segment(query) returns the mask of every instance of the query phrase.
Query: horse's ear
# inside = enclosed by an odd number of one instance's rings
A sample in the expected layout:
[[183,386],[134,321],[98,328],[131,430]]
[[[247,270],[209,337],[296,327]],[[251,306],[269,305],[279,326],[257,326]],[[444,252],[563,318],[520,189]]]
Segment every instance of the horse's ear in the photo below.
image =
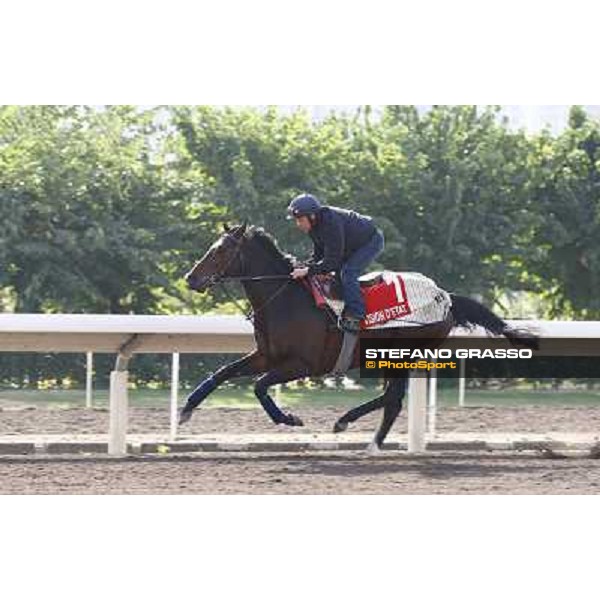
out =
[[235,233],[236,237],[241,237],[245,234],[247,227],[247,223],[246,221],[236,229]]
[[222,225],[224,233],[229,233],[230,231],[230,225],[229,227],[228,223],[223,223]]

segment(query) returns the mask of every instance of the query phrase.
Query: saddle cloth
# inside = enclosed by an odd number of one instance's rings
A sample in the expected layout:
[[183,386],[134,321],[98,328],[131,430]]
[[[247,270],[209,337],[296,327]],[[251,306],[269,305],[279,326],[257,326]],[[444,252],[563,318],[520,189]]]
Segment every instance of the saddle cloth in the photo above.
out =
[[[452,305],[450,295],[438,287],[433,280],[419,273],[411,272],[400,273],[386,270],[386,271],[370,273],[359,278],[362,293],[366,308],[366,317],[361,323],[361,329],[366,330],[385,328],[412,327],[425,325],[445,320]],[[344,304],[338,279],[330,275],[318,275],[304,279],[317,305],[321,309],[330,309],[338,316],[342,313]]]

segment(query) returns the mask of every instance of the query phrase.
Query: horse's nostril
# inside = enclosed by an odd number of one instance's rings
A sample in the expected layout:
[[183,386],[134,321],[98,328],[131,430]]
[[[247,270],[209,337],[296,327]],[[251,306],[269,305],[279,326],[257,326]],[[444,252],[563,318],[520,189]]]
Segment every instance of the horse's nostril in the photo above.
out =
[[195,291],[202,291],[205,286],[207,281],[206,277],[198,275],[193,275],[186,277],[186,280],[189,288]]

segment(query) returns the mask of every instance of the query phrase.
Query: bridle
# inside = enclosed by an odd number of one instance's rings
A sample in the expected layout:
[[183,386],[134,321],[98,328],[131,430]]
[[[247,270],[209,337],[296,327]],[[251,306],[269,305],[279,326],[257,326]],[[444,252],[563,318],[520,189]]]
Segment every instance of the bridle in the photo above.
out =
[[[229,233],[224,235],[224,239],[229,242],[233,242],[236,246],[235,250],[220,274],[216,273],[208,277],[206,287],[212,287],[218,284],[222,285],[223,290],[233,304],[241,310],[247,320],[253,323],[257,314],[265,309],[286,287],[290,283],[294,280],[288,275],[270,275],[250,276],[238,275],[240,276],[224,275],[236,259],[240,259],[240,272],[244,273],[244,258],[241,252],[243,244],[248,240],[243,236],[238,239],[233,235]],[[247,282],[269,281],[270,280],[274,281],[281,280],[285,281],[259,308],[247,310],[236,300],[225,286],[226,283],[234,281]]]

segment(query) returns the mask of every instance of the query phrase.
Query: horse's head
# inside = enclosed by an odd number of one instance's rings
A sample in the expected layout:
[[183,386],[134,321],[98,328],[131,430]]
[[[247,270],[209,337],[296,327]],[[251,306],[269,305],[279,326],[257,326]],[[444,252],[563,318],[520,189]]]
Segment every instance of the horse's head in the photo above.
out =
[[241,247],[245,240],[244,235],[247,226],[244,224],[238,227],[231,228],[224,224],[224,233],[212,245],[205,254],[186,275],[185,279],[191,289],[200,292],[204,292],[216,282],[219,278],[233,274],[232,269],[240,253]]

